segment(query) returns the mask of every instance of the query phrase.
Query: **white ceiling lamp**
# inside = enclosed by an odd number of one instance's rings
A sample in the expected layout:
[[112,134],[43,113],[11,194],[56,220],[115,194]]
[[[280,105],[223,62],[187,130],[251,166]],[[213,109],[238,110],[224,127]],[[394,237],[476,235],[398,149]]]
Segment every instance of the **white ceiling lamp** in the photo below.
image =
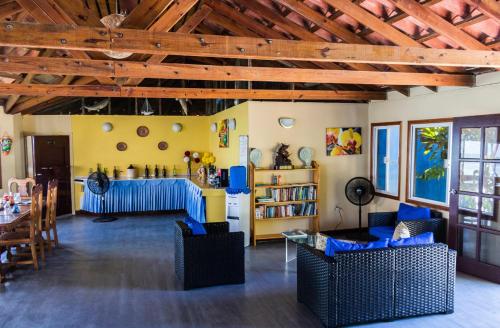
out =
[[228,125],[229,129],[234,130],[236,129],[236,121],[233,117],[232,119],[228,119]]
[[103,132],[106,132],[107,133],[112,131],[113,130],[113,126],[110,122],[106,122],[102,124],[102,128]]
[[216,131],[217,133],[217,123],[215,122],[211,124],[210,128],[211,132],[215,133]]
[[182,124],[178,123],[173,123],[172,126],[172,131],[176,133],[179,133],[182,129],[183,128]]
[[[119,1],[116,1],[116,13],[112,14],[102,17],[100,21],[103,25],[109,29],[115,29],[120,27],[126,17],[125,15],[120,13],[118,8],[119,4]],[[123,59],[131,56],[133,54],[128,52],[106,51],[105,54],[109,57],[116,59]]]
[[295,126],[295,124],[296,120],[294,118],[284,117],[280,117],[278,121],[280,126],[284,128],[290,129],[291,128]]

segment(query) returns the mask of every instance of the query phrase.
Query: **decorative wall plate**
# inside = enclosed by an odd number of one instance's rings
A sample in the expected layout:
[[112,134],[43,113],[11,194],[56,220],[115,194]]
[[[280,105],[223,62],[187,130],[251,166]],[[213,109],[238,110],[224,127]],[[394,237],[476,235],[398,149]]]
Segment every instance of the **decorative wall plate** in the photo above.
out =
[[116,147],[118,151],[123,151],[127,150],[128,147],[126,143],[124,142],[120,142],[118,143],[117,143]]
[[137,129],[137,135],[141,137],[145,137],[149,135],[149,129],[145,126],[139,126]]
[[162,141],[158,143],[158,149],[163,151],[167,149],[168,147],[168,143],[166,141]]

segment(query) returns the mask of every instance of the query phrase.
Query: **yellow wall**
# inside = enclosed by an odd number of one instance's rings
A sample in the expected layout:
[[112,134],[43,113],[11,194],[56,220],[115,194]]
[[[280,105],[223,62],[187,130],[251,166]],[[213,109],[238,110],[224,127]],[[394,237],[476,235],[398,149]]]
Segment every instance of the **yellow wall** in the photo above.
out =
[[[210,150],[216,158],[215,166],[222,168],[228,168],[231,166],[239,164],[239,135],[248,135],[248,102],[246,102],[230,108],[209,117],[208,118],[208,125],[206,129],[209,134],[209,142]],[[215,122],[219,126],[221,120],[226,119],[234,119],[236,120],[236,129],[229,131],[229,148],[219,148],[219,141],[218,132],[210,132],[210,125]]]
[[[206,117],[189,116],[185,117],[177,116],[153,116],[149,117],[139,116],[72,116],[73,146],[75,176],[86,176],[91,168],[95,170],[98,163],[107,168],[111,176],[114,165],[122,171],[122,175],[126,176],[126,169],[131,164],[138,168],[140,175],[144,174],[144,167],[147,163],[151,174],[156,164],[160,167],[166,165],[170,175],[174,164],[179,175],[186,174],[187,167],[183,160],[184,152],[188,150],[201,152],[208,151],[209,147],[207,136],[208,130]],[[137,128],[142,125],[147,126],[150,132],[147,137],[139,137],[136,132]],[[101,127],[104,122],[110,122],[113,126],[113,130],[107,133],[103,132]],[[184,126],[180,133],[173,132],[171,128],[173,123],[180,123]],[[118,151],[115,146],[119,142],[126,142],[128,147],[126,151]],[[159,150],[157,146],[160,141],[167,141],[168,149],[164,151]],[[197,169],[197,165],[192,165],[193,172]]]
[[21,128],[22,120],[20,115],[6,115],[2,106],[0,106],[0,138],[5,135],[10,136],[13,140],[12,150],[9,155],[0,154],[1,176],[2,180],[0,184],[0,193],[2,196],[4,192],[7,192],[7,182],[9,178],[14,177],[24,178],[23,150],[24,146],[22,139]]
[[[344,219],[339,228],[351,228],[357,226],[357,209],[347,201],[344,194],[345,183],[351,178],[357,176],[367,176],[368,153],[365,142],[361,155],[326,157],[325,138],[326,129],[332,127],[361,127],[364,140],[367,138],[368,104],[353,104],[298,102],[259,102],[251,101],[249,105],[249,124],[250,146],[261,150],[263,154],[262,166],[270,166],[273,160],[273,151],[279,142],[290,144],[291,162],[296,165],[302,165],[297,156],[299,148],[305,146],[311,147],[314,151],[314,159],[320,164],[320,192],[319,196],[320,206],[320,224],[321,230],[331,230],[339,223],[339,217],[335,211],[335,206],[338,205],[345,210],[343,214]],[[283,222],[268,222],[266,229],[258,232],[264,234],[279,233],[291,228],[308,228],[308,221],[295,221]],[[279,117],[291,117],[296,119],[296,126],[290,129],[286,129],[279,126],[278,121]]]

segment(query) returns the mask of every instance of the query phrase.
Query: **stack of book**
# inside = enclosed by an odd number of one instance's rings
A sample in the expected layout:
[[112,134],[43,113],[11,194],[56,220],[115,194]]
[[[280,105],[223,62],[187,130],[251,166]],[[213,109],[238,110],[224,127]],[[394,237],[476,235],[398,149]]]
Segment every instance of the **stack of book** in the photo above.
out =
[[259,203],[270,203],[275,201],[272,197],[268,197],[263,196],[259,197],[256,197],[256,202]]
[[302,187],[279,188],[271,189],[267,189],[267,198],[272,198],[276,202],[292,201],[305,200],[315,200],[317,196],[317,191],[315,186],[304,186]]

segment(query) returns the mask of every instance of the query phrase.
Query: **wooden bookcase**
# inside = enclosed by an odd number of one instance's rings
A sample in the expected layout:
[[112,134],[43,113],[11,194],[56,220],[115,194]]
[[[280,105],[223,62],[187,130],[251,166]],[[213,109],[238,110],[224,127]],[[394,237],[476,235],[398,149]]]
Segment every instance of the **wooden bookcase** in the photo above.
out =
[[[320,169],[318,163],[313,160],[311,168],[301,168],[277,170],[273,169],[257,168],[250,164],[250,175],[249,184],[251,187],[251,234],[254,247],[258,240],[266,240],[283,238],[282,234],[257,234],[257,227],[264,225],[271,225],[275,222],[296,222],[296,220],[310,220],[310,230],[317,232],[319,231],[319,221]],[[256,197],[266,194],[273,190],[278,190],[296,188],[299,190],[305,187],[315,188],[315,196],[310,199],[292,200],[265,202],[257,202]],[[308,204],[313,202],[315,209],[313,214],[272,217],[267,217],[267,212],[269,207],[296,205]],[[302,176],[308,176],[301,181],[295,181],[286,184],[287,176],[298,173]],[[280,175],[284,178],[285,183],[281,184],[272,184],[270,181],[273,174]],[[256,214],[258,208],[264,208],[263,218],[258,218]]]

